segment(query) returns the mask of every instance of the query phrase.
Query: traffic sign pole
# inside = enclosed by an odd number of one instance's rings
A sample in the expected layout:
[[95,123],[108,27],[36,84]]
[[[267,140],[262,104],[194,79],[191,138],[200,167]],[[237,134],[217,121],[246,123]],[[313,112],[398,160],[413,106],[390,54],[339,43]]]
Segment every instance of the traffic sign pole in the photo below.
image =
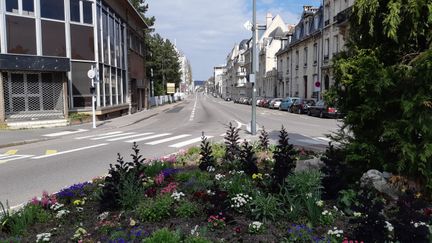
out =
[[92,101],[92,115],[93,127],[95,130],[96,126],[96,100],[95,83],[95,79],[96,75],[93,64],[92,66],[91,64],[91,69],[87,72],[89,78],[91,79]]

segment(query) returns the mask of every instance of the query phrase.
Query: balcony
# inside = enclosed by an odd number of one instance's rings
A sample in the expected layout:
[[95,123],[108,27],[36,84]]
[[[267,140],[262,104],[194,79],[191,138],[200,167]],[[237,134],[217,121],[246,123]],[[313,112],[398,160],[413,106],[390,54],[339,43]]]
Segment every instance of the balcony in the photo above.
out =
[[238,71],[237,73],[237,77],[246,77],[247,75],[245,71]]
[[335,21],[338,26],[343,26],[348,25],[350,16],[352,15],[352,7],[350,7],[342,11],[335,16]]
[[243,58],[239,58],[241,59],[238,59],[237,63],[242,66],[245,64],[245,59]]
[[330,19],[329,19],[324,22],[324,26],[328,26],[330,23]]

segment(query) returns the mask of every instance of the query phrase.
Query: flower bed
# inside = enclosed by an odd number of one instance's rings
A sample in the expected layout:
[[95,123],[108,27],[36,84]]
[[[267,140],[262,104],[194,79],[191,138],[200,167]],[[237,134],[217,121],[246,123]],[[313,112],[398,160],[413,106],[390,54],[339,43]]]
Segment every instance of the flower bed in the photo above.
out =
[[[264,140],[253,146],[246,142],[241,144],[232,139],[225,145],[210,145],[204,138],[200,149],[194,148],[158,160],[144,160],[135,144],[131,162],[126,162],[119,156],[116,163],[110,166],[108,176],[66,188],[54,195],[44,192],[41,198],[35,198],[16,213],[9,212],[6,205],[2,205],[0,216],[0,242],[233,242],[381,242],[397,240],[401,242],[427,242],[430,232],[431,212],[430,205],[418,194],[405,193],[398,201],[392,202],[374,191],[361,189],[341,191],[338,200],[323,200],[322,195],[326,189],[322,185],[323,173],[316,169],[293,173],[297,157],[302,156],[306,158],[310,152],[295,148],[289,144],[287,134],[282,130],[278,146],[269,146]],[[236,136],[232,133],[227,136]]]

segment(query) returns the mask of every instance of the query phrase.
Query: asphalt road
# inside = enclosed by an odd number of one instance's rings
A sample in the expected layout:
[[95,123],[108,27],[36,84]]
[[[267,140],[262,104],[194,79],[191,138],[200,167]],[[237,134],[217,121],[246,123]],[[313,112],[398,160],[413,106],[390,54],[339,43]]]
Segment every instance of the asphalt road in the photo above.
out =
[[[182,148],[198,145],[203,131],[213,142],[222,141],[228,123],[232,122],[234,126],[242,129],[241,139],[255,140],[259,136],[252,136],[246,131],[251,118],[251,106],[236,104],[218,99],[202,93],[198,93],[182,102],[149,116],[136,115],[117,119],[130,119],[134,117],[134,122],[130,122],[123,126],[108,123],[95,129],[90,129],[88,125],[56,129],[34,131],[27,133],[33,139],[47,138],[48,140],[34,143],[0,149],[0,202],[8,201],[11,206],[20,204],[29,200],[34,196],[40,196],[42,191],[55,192],[66,186],[81,182],[87,181],[106,174],[110,163],[115,163],[118,152],[128,160],[131,153],[132,142],[136,141],[142,153],[145,158],[155,158],[173,153]],[[291,143],[323,151],[329,140],[324,136],[337,130],[338,122],[333,119],[323,119],[257,107],[257,127],[263,126],[270,134],[271,139],[277,140],[278,132],[283,124],[290,136]]]

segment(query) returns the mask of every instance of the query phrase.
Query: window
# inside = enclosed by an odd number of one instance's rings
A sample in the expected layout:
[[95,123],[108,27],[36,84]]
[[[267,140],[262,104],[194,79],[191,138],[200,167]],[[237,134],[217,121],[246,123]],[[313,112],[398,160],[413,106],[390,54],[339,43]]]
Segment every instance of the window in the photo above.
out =
[[6,16],[7,30],[8,41],[7,46],[8,44],[8,53],[25,54],[36,54],[36,33],[35,20],[30,18],[11,16]]
[[91,27],[73,24],[71,24],[71,39],[72,55],[72,59],[91,60],[95,60],[94,53],[94,43],[93,28]]
[[60,20],[64,20],[64,0],[40,0],[41,16],[43,18],[47,18]]
[[306,68],[308,61],[308,49],[306,46],[304,49],[304,65]]
[[82,2],[83,6],[83,22],[87,24],[93,24],[92,6],[92,2],[88,1],[84,1]]
[[314,43],[313,58],[314,65],[315,64],[317,64],[318,54],[318,44],[316,43]]
[[103,25],[103,45],[104,63],[108,64],[109,63],[108,42],[108,16],[107,12],[103,11],[102,19]]
[[333,49],[333,53],[338,53],[339,49],[339,40],[338,35],[335,35],[334,38]]
[[115,65],[115,56],[114,41],[115,37],[114,32],[114,22],[115,22],[112,16],[110,16],[109,19],[109,36],[110,44],[109,42],[110,52],[110,59],[111,57],[110,63],[111,65]]
[[22,5],[23,15],[29,15],[33,16],[34,14],[34,0],[22,0]]
[[65,24],[63,23],[45,20],[41,20],[42,32],[42,41],[43,55],[50,56],[62,56],[62,57],[66,56]]
[[299,65],[299,52],[297,49],[296,54],[296,69],[298,69]]
[[71,21],[78,22],[80,22],[80,13],[79,0],[70,0],[70,15]]
[[326,39],[325,40],[324,55],[324,59],[328,59],[329,57],[329,38],[328,38]]
[[18,13],[19,9],[18,8],[18,0],[6,0],[6,10],[7,12]]

